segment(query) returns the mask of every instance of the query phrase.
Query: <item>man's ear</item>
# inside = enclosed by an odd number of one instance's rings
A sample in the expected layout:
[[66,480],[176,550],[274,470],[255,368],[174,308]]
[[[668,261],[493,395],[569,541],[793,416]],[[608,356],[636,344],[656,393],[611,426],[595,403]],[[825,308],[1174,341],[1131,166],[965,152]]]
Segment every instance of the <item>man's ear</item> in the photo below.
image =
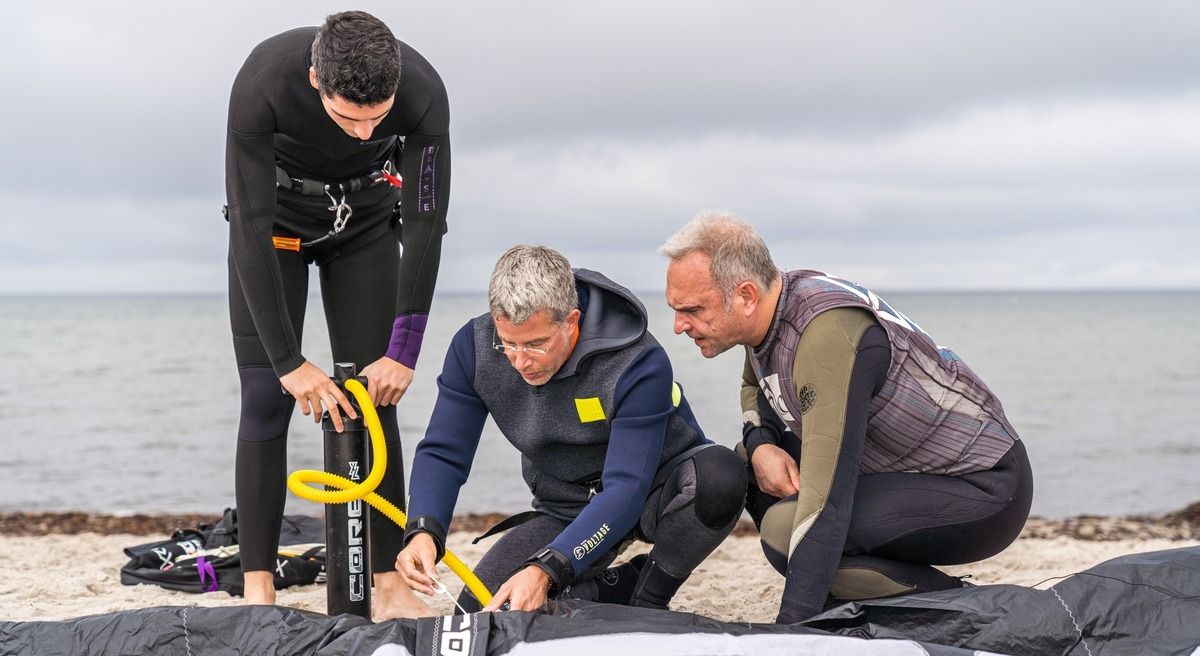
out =
[[581,317],[581,312],[577,307],[568,314],[565,320],[568,324],[577,325],[580,317]]
[[309,67],[309,79],[311,86],[319,91],[320,89],[318,82],[317,74],[314,67]]
[[752,315],[760,299],[760,291],[756,285],[750,281],[744,281],[734,288],[734,296],[742,301],[744,317]]

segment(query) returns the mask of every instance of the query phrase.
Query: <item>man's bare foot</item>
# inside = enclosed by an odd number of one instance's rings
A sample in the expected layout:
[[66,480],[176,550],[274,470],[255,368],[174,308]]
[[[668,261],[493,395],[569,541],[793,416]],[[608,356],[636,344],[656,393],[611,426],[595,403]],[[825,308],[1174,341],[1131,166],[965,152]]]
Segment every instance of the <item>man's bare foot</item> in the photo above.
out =
[[276,592],[274,586],[273,573],[268,571],[252,571],[244,573],[244,597],[247,604],[254,605],[274,605],[276,600]]
[[437,616],[404,582],[396,571],[378,573],[374,575],[374,586],[373,615],[375,620],[383,620],[407,618],[432,617]]

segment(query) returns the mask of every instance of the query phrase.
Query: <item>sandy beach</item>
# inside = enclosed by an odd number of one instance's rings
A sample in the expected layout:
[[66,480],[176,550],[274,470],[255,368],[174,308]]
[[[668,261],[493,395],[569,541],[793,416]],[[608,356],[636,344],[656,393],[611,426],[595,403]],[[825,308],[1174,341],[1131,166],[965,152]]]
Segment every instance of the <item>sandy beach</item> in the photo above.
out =
[[[148,516],[114,517],[78,514],[9,514],[0,515],[0,621],[56,620],[160,605],[223,606],[239,605],[242,600],[224,593],[188,594],[145,585],[125,586],[119,582],[119,569],[126,561],[122,548],[168,536],[173,525],[191,526],[195,517]],[[945,568],[951,575],[969,575],[976,585],[1003,583],[1046,587],[1063,577],[1119,555],[1200,545],[1200,503],[1162,517],[1107,518],[1081,517],[1063,520],[1030,519],[1020,539],[1001,554],[979,563]],[[752,527],[745,524],[700,566],[675,598],[672,608],[733,622],[772,622],[784,581],[765,561]],[[487,518],[472,517],[455,520],[459,528],[450,538],[450,548],[468,563],[475,562],[495,538],[471,546],[470,541]],[[322,613],[326,607],[326,592],[322,584],[282,589],[278,604]],[[430,599],[431,608],[446,614],[453,608],[447,596]],[[443,567],[446,586],[456,593],[462,585]],[[647,549],[642,545],[627,549],[622,560]]]

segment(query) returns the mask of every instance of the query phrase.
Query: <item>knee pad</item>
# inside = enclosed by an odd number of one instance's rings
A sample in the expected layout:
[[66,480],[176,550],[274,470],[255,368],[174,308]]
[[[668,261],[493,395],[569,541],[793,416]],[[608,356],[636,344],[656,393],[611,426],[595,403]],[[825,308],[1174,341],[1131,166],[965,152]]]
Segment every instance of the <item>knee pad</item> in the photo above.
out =
[[723,529],[736,520],[745,506],[747,479],[746,465],[732,450],[719,446],[711,446],[700,451],[692,458],[697,482],[695,511],[702,524],[713,529]]
[[764,554],[771,565],[781,574],[786,576],[788,559],[790,555],[788,551],[794,522],[797,502],[797,495],[791,495],[773,504],[764,514],[760,526],[760,541]]
[[270,367],[246,367],[238,369],[241,383],[241,412],[237,439],[245,441],[263,441],[275,439],[286,434],[292,410],[294,406],[294,399],[283,391],[277,378]]

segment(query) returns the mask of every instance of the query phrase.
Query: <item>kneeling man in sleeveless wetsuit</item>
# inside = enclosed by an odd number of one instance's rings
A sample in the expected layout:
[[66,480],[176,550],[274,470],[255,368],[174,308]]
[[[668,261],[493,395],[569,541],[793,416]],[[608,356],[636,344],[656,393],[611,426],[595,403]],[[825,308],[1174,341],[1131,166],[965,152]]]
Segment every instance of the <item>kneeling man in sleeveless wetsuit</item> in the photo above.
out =
[[[521,452],[523,477],[533,496],[534,510],[504,522],[510,527],[476,566],[475,572],[495,595],[487,609],[535,610],[556,595],[664,608],[691,572],[728,535],[744,507],[745,467],[733,451],[706,440],[674,380],[668,355],[647,330],[646,309],[632,293],[597,272],[571,268],[564,256],[546,247],[516,246],[500,257],[489,285],[489,312],[468,322],[453,338],[438,384],[439,395],[425,436],[414,456],[406,545],[395,564],[412,588],[432,594],[434,569],[444,552],[446,533],[461,486],[466,480],[489,413],[505,437]],[[649,554],[604,573],[623,546],[633,537],[655,544]],[[470,613],[481,606],[466,590],[458,601]]]
[[937,346],[919,327],[868,289],[814,270],[779,272],[762,240],[749,225],[728,214],[703,213],[677,233],[660,249],[669,259],[666,300],[676,313],[675,332],[688,334],[707,358],[740,344],[747,348],[742,390],[744,453],[752,467],[747,509],[759,527],[767,558],[786,578],[778,623],[798,622],[820,612],[828,601],[865,599],[960,587],[962,582],[930,566],[974,562],[998,554],[1017,537],[1027,517],[1032,497],[1032,476],[1024,448],[995,395],[954,352]]

